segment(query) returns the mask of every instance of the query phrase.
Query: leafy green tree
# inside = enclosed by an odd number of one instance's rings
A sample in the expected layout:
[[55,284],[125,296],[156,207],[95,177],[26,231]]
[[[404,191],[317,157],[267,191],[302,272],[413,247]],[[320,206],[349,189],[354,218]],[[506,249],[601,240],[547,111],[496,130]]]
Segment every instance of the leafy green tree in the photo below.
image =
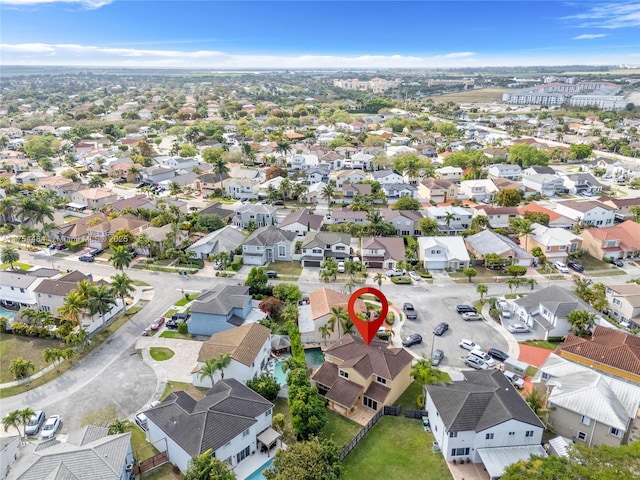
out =
[[182,192],[182,187],[179,183],[175,181],[171,181],[168,186],[170,195],[176,196],[177,198],[178,194]]
[[575,477],[571,477],[568,471],[570,462],[568,458],[556,456],[541,457],[533,455],[526,461],[521,461],[511,465],[506,468],[504,473],[500,478],[503,480],[575,480]]
[[522,217],[532,223],[537,223],[545,226],[549,226],[550,218],[548,214],[542,212],[530,211],[525,211]]
[[202,215],[198,215],[193,229],[200,232],[209,233],[216,231],[222,228],[226,225],[219,215],[215,214],[206,214]]
[[263,473],[267,480],[338,480],[342,472],[342,467],[340,463],[340,450],[332,440],[322,440],[315,437],[310,440],[294,443],[287,448],[277,452],[272,466]]
[[513,207],[518,205],[522,201],[523,197],[522,191],[517,189],[505,189],[499,191],[496,196],[496,203],[501,206],[506,207]]
[[433,367],[431,359],[422,358],[417,360],[413,366],[411,372],[412,377],[423,386],[443,382],[449,383],[450,379],[449,375],[445,372]]
[[422,209],[421,203],[416,199],[412,197],[405,196],[399,199],[393,204],[392,208],[396,210],[405,210],[418,211]]
[[302,299],[302,294],[299,287],[295,284],[285,283],[281,283],[273,287],[273,296],[284,302],[296,304]]
[[41,159],[55,156],[57,150],[60,142],[50,135],[44,135],[40,136],[34,136],[25,141],[24,150],[28,157],[35,160],[39,160]]
[[420,230],[424,236],[441,236],[442,234],[439,228],[438,222],[436,220],[429,217],[425,217],[420,220],[418,225]]
[[195,157],[198,153],[197,149],[193,146],[188,144],[183,144],[180,148],[179,153],[178,153],[180,157],[185,158]]
[[469,284],[470,282],[471,284],[473,276],[474,277],[477,276],[477,270],[471,267],[468,267],[462,270],[464,271],[462,272],[464,276],[468,277]]
[[298,387],[294,390],[295,394],[289,400],[289,407],[291,415],[292,426],[297,435],[303,439],[308,439],[320,433],[327,421],[327,415],[324,398],[318,394],[317,388],[307,384]]
[[570,333],[579,337],[585,338],[589,338],[591,334],[590,331],[593,327],[595,323],[595,313],[584,310],[574,310],[567,315],[567,320],[571,325]]
[[185,480],[236,480],[237,478],[236,474],[228,468],[227,464],[219,459],[212,457],[212,450],[210,449],[199,455],[189,461],[187,471],[185,474]]
[[511,265],[507,267],[507,273],[513,277],[518,277],[526,275],[527,271],[527,267],[515,265]]
[[548,165],[549,157],[545,152],[534,147],[526,143],[518,143],[510,147],[509,152],[509,159],[510,163],[518,163],[523,169],[535,165],[544,166]]
[[214,359],[210,359],[205,361],[198,371],[198,374],[201,381],[207,377],[210,379],[212,387],[216,383],[214,378],[215,374],[218,370],[218,365]]
[[126,228],[122,228],[112,233],[109,239],[109,244],[112,249],[117,246],[127,246],[135,242],[135,238],[131,231]]
[[14,269],[14,263],[18,261],[20,257],[18,250],[13,247],[9,245],[7,245],[2,248],[0,255],[1,260],[3,264],[9,263],[12,270]]
[[246,386],[253,390],[268,400],[272,402],[276,400],[280,389],[280,386],[275,378],[267,373],[264,373],[257,377],[246,381]]
[[108,434],[111,435],[121,434],[127,432],[132,428],[132,423],[128,420],[115,419],[108,427]]
[[575,160],[580,160],[588,158],[592,155],[593,149],[593,145],[589,144],[572,144],[569,148],[569,158]]
[[257,293],[261,292],[266,288],[268,281],[268,277],[265,271],[261,268],[253,267],[249,273],[245,282],[245,286],[249,286],[252,293]]

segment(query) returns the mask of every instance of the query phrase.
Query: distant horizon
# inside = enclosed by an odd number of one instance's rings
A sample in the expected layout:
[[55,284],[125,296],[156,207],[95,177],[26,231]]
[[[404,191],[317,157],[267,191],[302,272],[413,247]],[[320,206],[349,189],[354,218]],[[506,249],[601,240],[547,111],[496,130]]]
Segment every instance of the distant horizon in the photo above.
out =
[[640,65],[640,4],[639,0],[566,2],[521,0],[515,1],[311,1],[183,1],[169,0],[160,2],[112,0],[0,0],[2,35],[0,50],[3,65],[97,68],[135,68],[235,70],[354,70],[549,67],[573,65],[595,66]]

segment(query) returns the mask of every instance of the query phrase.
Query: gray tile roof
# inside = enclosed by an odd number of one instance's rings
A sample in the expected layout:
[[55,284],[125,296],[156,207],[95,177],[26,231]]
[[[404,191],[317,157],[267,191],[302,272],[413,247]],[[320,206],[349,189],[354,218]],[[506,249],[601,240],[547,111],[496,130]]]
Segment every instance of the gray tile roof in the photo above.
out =
[[484,255],[492,253],[500,254],[514,250],[518,259],[532,259],[533,256],[507,237],[501,235],[488,230],[483,230],[480,232],[470,236],[465,239],[465,243],[474,250],[476,254]]
[[308,225],[311,230],[317,230],[321,227],[324,217],[320,215],[311,214],[307,208],[302,208],[287,215],[280,223],[280,227],[284,227],[291,224],[295,223],[299,223],[303,225]]
[[207,290],[201,293],[197,299],[193,303],[191,309],[191,313],[201,313],[219,315],[228,315],[233,308],[242,308],[249,294],[249,287],[243,286],[238,286],[230,285],[221,289],[213,290]]
[[161,404],[145,412],[146,417],[157,426],[191,456],[196,456],[211,448],[214,451],[223,446],[255,423],[257,418],[273,407],[272,403],[234,379],[224,379],[219,381],[208,391],[203,399],[196,401],[184,391],[171,393]]
[[464,371],[465,381],[455,381],[450,384],[427,385],[427,390],[442,420],[447,431],[473,431],[478,432],[513,419],[538,427],[543,428],[543,424],[499,369],[486,371]]
[[529,294],[514,301],[514,303],[520,306],[530,313],[538,308],[541,304],[555,316],[559,318],[565,318],[572,310],[586,310],[593,313],[597,313],[592,307],[580,299],[572,292],[563,287],[556,285],[550,285],[550,286]]
[[289,231],[282,230],[277,227],[270,225],[256,229],[245,241],[243,245],[272,246],[279,242],[289,243],[296,239],[298,233]]
[[305,238],[302,248],[310,248],[319,247],[323,249],[328,245],[333,245],[339,243],[350,245],[351,239],[351,235],[347,233],[327,232],[322,231],[320,232],[309,232]]

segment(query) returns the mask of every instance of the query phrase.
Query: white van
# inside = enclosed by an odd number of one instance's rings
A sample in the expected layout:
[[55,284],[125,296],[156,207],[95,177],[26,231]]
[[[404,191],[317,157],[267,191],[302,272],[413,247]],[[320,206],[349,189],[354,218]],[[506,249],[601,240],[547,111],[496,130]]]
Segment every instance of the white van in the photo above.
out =
[[345,264],[343,261],[339,261],[337,265],[337,271],[340,273],[344,273],[345,271]]
[[489,367],[491,367],[495,366],[495,360],[485,352],[476,348],[469,353],[469,356],[472,356],[477,358],[481,360],[486,363]]

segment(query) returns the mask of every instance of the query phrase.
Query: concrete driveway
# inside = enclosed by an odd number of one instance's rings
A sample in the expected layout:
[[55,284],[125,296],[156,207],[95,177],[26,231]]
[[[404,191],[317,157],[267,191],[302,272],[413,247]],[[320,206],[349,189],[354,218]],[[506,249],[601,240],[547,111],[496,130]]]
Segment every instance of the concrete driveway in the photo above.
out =
[[[159,337],[163,330],[151,337],[141,337],[136,344],[136,349],[141,349],[143,352],[143,357],[148,364],[156,371],[160,369],[164,370],[164,376],[166,380],[187,383],[191,383],[193,378],[191,373],[196,366],[199,352],[203,342],[196,340],[175,339]],[[161,361],[156,361],[152,359],[148,351],[152,347],[158,347],[170,349],[174,352],[174,356],[167,360]]]

